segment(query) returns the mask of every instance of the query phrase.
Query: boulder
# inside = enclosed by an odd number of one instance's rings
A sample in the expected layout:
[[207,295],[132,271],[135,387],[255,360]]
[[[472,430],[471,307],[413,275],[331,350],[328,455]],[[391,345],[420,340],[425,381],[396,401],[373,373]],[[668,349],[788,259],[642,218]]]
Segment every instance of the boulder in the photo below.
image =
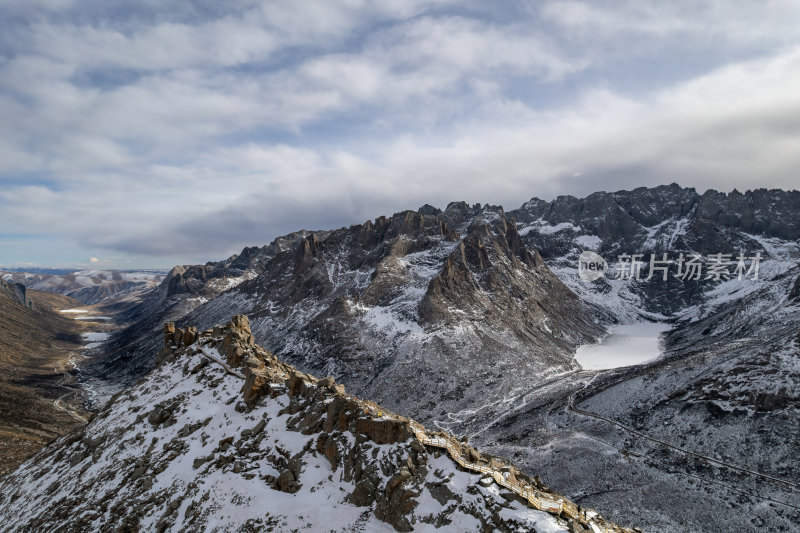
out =
[[325,388],[331,389],[332,390],[336,384],[334,378],[330,376],[327,376],[327,377],[318,381],[318,386]]
[[234,315],[232,319],[232,324],[237,328],[248,333],[252,332],[250,328],[249,318],[245,315],[238,314],[240,315]]
[[306,381],[310,382],[314,379],[300,371],[292,370],[290,374],[288,386],[289,390],[289,395],[292,396],[303,395],[307,389]]
[[332,470],[336,469],[338,465],[338,449],[336,443],[334,439],[328,439],[324,446],[324,455],[329,461],[331,465]]
[[173,343],[174,339],[175,330],[175,326],[174,322],[165,322],[164,332],[165,338],[164,336],[165,345],[169,345],[169,344]]
[[266,386],[269,382],[269,378],[265,369],[252,369],[248,368],[245,373],[245,381],[242,388],[243,398],[246,403],[250,406],[253,406],[266,392]]
[[257,436],[266,426],[266,421],[267,420],[263,419],[258,422],[254,428],[252,428],[251,433],[252,436]]
[[483,458],[479,452],[472,447],[468,447],[467,452],[467,460],[473,463],[477,463],[483,461]]
[[193,344],[196,340],[198,336],[197,333],[197,327],[189,326],[184,330],[182,339],[184,346],[189,346]]
[[294,474],[290,469],[286,469],[278,476],[277,483],[278,489],[282,491],[282,492],[293,493],[297,491],[299,487],[296,478]]
[[351,503],[358,506],[370,506],[374,501],[376,488],[371,479],[366,478],[357,483],[355,488],[348,498]]
[[226,360],[228,364],[233,367],[239,367],[245,354],[244,348],[239,344],[234,343],[229,348],[226,353]]

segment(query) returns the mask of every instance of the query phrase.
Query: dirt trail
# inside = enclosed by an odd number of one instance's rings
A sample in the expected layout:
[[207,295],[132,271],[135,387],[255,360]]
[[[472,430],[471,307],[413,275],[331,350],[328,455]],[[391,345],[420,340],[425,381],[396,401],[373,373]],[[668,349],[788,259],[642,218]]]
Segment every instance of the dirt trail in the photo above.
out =
[[53,401],[53,406],[57,409],[66,413],[77,420],[83,423],[87,423],[88,419],[72,409],[61,403],[81,393],[79,390],[70,386],[75,382],[75,378],[72,373],[77,367],[75,360],[77,356],[73,354],[66,362],[59,360],[57,364],[57,371],[63,375],[56,384],[58,386],[68,391],[57,399]]

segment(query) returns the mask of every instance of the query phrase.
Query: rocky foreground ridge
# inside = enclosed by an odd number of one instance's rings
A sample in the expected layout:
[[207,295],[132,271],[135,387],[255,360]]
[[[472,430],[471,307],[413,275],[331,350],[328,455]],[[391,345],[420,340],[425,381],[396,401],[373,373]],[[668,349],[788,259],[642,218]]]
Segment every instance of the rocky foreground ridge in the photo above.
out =
[[318,379],[276,359],[274,355],[254,343],[247,316],[237,315],[226,325],[199,332],[193,327],[178,329],[168,322],[158,366],[135,385],[117,396],[82,429],[53,443],[0,482],[0,524],[15,531],[305,531],[547,531],[631,531],[606,522],[594,511],[582,509],[503,459],[482,453],[447,432],[429,432],[419,424],[347,393],[333,378]]

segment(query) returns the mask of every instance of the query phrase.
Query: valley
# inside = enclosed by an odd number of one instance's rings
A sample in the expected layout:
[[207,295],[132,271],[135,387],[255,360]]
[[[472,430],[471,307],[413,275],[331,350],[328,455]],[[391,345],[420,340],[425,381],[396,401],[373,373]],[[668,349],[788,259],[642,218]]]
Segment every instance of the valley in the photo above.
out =
[[[10,281],[0,281],[0,437],[0,474],[9,471],[50,441],[88,422],[93,410],[120,388],[110,390],[104,385],[83,379],[80,366],[103,354],[97,349],[117,327],[115,320],[116,310],[136,300],[133,291],[113,295],[88,306],[64,294],[29,289],[10,280],[25,278],[25,273],[1,276]],[[39,273],[35,278],[42,284],[47,277]],[[65,287],[51,284],[43,288],[60,289]]]
[[0,442],[3,452],[0,456],[0,473],[9,471],[52,439],[74,429],[84,422],[88,414],[78,403],[68,401],[75,391],[70,385],[69,370],[72,361],[82,347],[81,333],[86,326],[56,313],[59,306],[73,306],[76,302],[66,297],[32,291],[26,293],[27,306],[9,297],[9,292],[0,286],[0,397]]

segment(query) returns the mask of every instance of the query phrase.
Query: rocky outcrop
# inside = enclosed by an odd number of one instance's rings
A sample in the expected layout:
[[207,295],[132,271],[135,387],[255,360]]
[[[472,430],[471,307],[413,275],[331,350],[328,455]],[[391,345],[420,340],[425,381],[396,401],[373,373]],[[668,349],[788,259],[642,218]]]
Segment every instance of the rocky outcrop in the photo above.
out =
[[240,371],[244,382],[242,388],[242,399],[250,408],[263,398],[286,392],[293,398],[303,398],[311,402],[320,401],[333,397],[333,401],[329,401],[324,420],[319,417],[307,417],[296,422],[296,426],[300,431],[339,430],[361,434],[378,444],[391,444],[404,441],[414,435],[407,419],[394,415],[390,418],[374,417],[370,414],[381,410],[377,405],[346,394],[344,386],[336,383],[332,377],[321,379],[299,371],[281,362],[272,354],[254,343],[248,317],[244,315],[235,315],[229,323],[198,333],[196,327],[176,328],[172,322],[165,324],[164,347],[160,355],[161,360],[173,360],[199,340],[203,346],[213,347],[230,369]]
[[[197,333],[195,328],[175,328],[173,323],[166,323],[161,360],[176,363],[197,353],[224,366],[226,370],[242,379],[242,410],[255,410],[263,402],[285,395],[290,399],[279,413],[288,415],[287,427],[304,435],[316,435],[313,448],[326,458],[334,471],[341,471],[342,478],[355,486],[347,499],[352,504],[372,508],[375,517],[392,525],[398,531],[413,531],[414,509],[424,488],[437,493],[443,504],[460,497],[439,485],[427,486],[429,455],[449,455],[455,463],[480,472],[493,475],[509,486],[527,486],[541,497],[549,490],[537,479],[531,479],[505,459],[486,454],[445,432],[428,432],[416,422],[386,410],[373,402],[351,395],[331,377],[320,379],[297,370],[254,343],[248,316],[236,315],[226,324]],[[291,494],[298,492],[304,484],[303,462],[298,455],[276,462],[281,474],[267,479],[274,489]],[[373,446],[402,445],[406,457],[393,472],[375,469],[370,463],[369,453]],[[176,405],[163,401],[152,410],[147,419],[155,427],[173,425]],[[241,433],[244,438],[252,438],[265,428],[266,420]],[[194,461],[194,468],[200,468],[214,458],[201,456]],[[232,437],[219,443],[221,452],[236,443]],[[575,524],[588,527],[587,518],[579,518]],[[197,365],[190,370],[194,375],[207,365]],[[565,501],[561,495],[551,494],[552,501]],[[609,524],[604,531],[623,531]],[[557,515],[565,504],[561,503]]]

